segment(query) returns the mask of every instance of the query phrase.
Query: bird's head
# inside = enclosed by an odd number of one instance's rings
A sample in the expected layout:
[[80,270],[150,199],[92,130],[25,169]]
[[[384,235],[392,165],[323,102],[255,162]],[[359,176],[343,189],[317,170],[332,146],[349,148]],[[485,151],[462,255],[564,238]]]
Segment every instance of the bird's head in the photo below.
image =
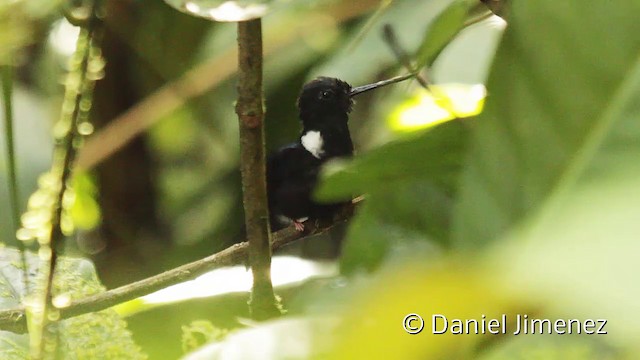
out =
[[304,85],[298,99],[298,104],[301,120],[315,118],[319,119],[324,118],[331,118],[337,115],[347,115],[352,109],[353,101],[350,95],[351,87],[347,82],[335,78],[325,77],[320,77],[311,81]]
[[298,105],[300,117],[303,122],[325,121],[331,119],[334,121],[342,121],[346,122],[348,118],[348,114],[351,110],[354,102],[353,97],[357,95],[379,87],[405,80],[413,76],[412,74],[408,74],[382,81],[353,88],[346,82],[336,78],[326,77],[319,77],[309,82],[304,85],[298,99]]

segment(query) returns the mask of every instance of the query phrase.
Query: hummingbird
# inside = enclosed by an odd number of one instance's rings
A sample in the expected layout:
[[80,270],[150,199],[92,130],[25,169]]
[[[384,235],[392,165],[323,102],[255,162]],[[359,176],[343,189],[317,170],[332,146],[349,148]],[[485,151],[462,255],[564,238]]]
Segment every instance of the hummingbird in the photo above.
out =
[[342,80],[330,77],[319,77],[305,84],[302,89],[297,102],[302,129],[299,137],[296,141],[281,148],[267,158],[267,187],[271,229],[275,231],[293,224],[298,231],[304,231],[304,222],[308,220],[328,220],[347,202],[333,203],[318,203],[311,196],[317,184],[321,167],[329,160],[337,158],[345,158],[353,156],[354,149],[348,125],[349,115],[354,104],[353,96],[390,84],[406,80],[414,75],[407,74],[370,84],[354,87]]

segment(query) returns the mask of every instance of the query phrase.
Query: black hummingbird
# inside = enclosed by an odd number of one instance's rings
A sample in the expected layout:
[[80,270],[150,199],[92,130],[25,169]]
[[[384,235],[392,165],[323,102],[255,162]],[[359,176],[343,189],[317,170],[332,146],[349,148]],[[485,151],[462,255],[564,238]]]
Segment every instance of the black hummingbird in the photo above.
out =
[[304,85],[297,102],[303,129],[297,141],[281,148],[270,156],[267,161],[267,185],[271,227],[273,231],[293,224],[298,231],[304,231],[303,222],[309,219],[317,220],[328,219],[345,203],[322,204],[312,200],[312,193],[317,183],[321,166],[328,160],[340,157],[349,157],[353,155],[353,145],[348,126],[348,116],[354,103],[354,96],[379,87],[408,79],[413,76],[409,74],[354,88],[346,82],[336,78],[320,77]]

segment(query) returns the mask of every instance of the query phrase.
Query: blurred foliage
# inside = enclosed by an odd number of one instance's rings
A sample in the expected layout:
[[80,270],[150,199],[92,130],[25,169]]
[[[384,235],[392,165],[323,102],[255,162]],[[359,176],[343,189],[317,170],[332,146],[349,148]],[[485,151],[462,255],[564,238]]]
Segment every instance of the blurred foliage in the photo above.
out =
[[191,352],[205,344],[222,339],[227,335],[227,331],[222,329],[216,328],[210,321],[204,320],[196,320],[185,326],[182,326],[183,335],[182,336],[182,346],[185,353]]
[[319,188],[320,199],[331,200],[367,193],[365,201],[356,218],[352,221],[342,257],[343,271],[352,272],[360,267],[371,269],[380,263],[386,253],[401,246],[417,246],[416,240],[446,244],[453,202],[456,190],[456,179],[460,172],[467,142],[470,120],[456,120],[412,136],[394,141],[357,158],[349,166],[330,175]]
[[[59,351],[63,359],[145,359],[146,357],[138,346],[133,342],[131,333],[126,329],[126,323],[111,309],[60,321],[57,325],[60,335]],[[39,256],[27,252],[28,267],[29,295],[27,295],[23,281],[23,270],[20,266],[19,253],[12,249],[0,248],[0,308],[5,309],[14,308],[24,303],[32,311],[38,311],[38,301],[33,296],[33,291],[42,288],[44,273],[39,271],[39,266],[43,263]],[[54,283],[54,300],[61,305],[105,291],[96,275],[93,265],[85,259],[60,258]],[[5,359],[27,359],[29,352],[29,334],[16,334],[6,331],[0,331],[0,358]]]
[[34,42],[35,33],[38,27],[37,23],[50,16],[53,12],[57,10],[61,4],[63,0],[15,0],[0,2],[0,65],[15,64],[19,50],[25,46]]
[[438,56],[442,51],[465,26],[465,22],[469,19],[469,15],[474,8],[478,5],[476,0],[459,0],[453,2],[435,18],[431,25],[425,33],[424,38],[417,52],[416,58],[417,68],[431,67]]
[[[397,61],[381,35],[381,25],[390,24],[394,29],[402,44],[409,49],[415,49],[419,46],[428,27],[441,12],[450,4],[451,0],[411,1],[395,1],[392,5],[385,8],[383,13],[376,18],[377,24],[368,28],[364,35],[357,32],[353,33],[340,43],[336,52],[327,61],[312,72],[313,75],[331,74],[342,79],[348,79],[352,84],[365,83],[369,82],[384,69],[398,66]],[[376,57],[371,57],[374,52]]]
[[[317,75],[337,76],[356,86],[403,71],[380,35],[384,23],[393,26],[401,43],[435,83],[432,95],[410,82],[365,95],[355,106],[349,122],[359,155],[351,161],[331,164],[317,195],[325,200],[364,194],[341,246],[341,275],[280,291],[289,314],[278,320],[260,324],[246,323],[246,295],[236,293],[160,306],[127,317],[132,336],[112,312],[99,312],[60,323],[99,327],[100,345],[130,350],[134,359],[139,353],[131,337],[154,359],[173,359],[205,342],[213,341],[186,355],[187,359],[376,358],[580,359],[633,359],[638,351],[637,273],[638,191],[640,140],[640,89],[639,1],[595,2],[538,0],[509,2],[508,28],[497,16],[469,26],[483,13],[478,1],[456,0],[349,1],[318,0],[310,1],[281,1],[264,17],[266,119],[268,147],[274,149],[296,137],[299,129],[295,99],[303,82]],[[240,195],[234,77],[224,72],[196,84],[204,89],[158,119],[140,118],[146,130],[144,137],[162,227],[156,230],[171,242],[159,252],[155,237],[116,237],[123,244],[140,244],[158,269],[197,259],[244,239]],[[107,57],[120,81],[101,101],[105,125],[165,84],[172,84],[200,64],[233,59],[236,25],[190,17],[159,2],[113,1],[104,21],[115,40]],[[16,106],[18,157],[23,191],[31,191],[51,145],[37,136],[50,128],[50,118],[62,102],[59,80],[67,57],[54,45],[61,18],[56,1],[24,0],[0,4],[0,64],[12,59],[17,71]],[[609,335],[464,336],[428,334],[434,312],[457,318],[526,314],[540,318],[607,318]],[[70,212],[75,226],[82,229],[77,242],[96,243],[91,253],[98,264],[111,250],[101,223],[112,216],[104,211],[105,184],[90,170],[74,180],[75,200]],[[401,329],[401,320],[410,312],[425,317],[425,333],[410,336]],[[27,340],[21,335],[1,333],[7,350],[22,359]],[[129,283],[134,275],[126,263],[104,264],[103,272]],[[87,277],[70,271],[58,281],[71,284]],[[114,166],[133,182],[141,169]],[[6,189],[0,189],[0,208],[6,208]],[[18,298],[6,297],[4,307],[17,305]],[[304,243],[283,250],[298,255]],[[92,290],[102,292],[91,270]],[[107,320],[82,320],[108,313]],[[132,203],[143,197],[128,193]],[[83,246],[68,249],[81,254]],[[483,1],[493,6],[505,1]],[[126,213],[117,221],[129,221]]]
[[77,172],[72,179],[73,183],[70,188],[70,211],[71,222],[77,230],[89,230],[95,228],[100,223],[100,208],[96,198],[97,189],[94,181],[88,173]]

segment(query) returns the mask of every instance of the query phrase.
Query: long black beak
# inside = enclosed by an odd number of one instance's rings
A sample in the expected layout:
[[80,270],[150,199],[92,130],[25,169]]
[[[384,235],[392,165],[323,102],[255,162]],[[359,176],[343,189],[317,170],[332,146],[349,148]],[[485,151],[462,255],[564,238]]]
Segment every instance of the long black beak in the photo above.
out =
[[375,83],[359,86],[351,89],[349,96],[351,97],[380,87],[395,83],[400,82],[415,76],[414,74],[407,74],[398,76],[385,80],[380,81]]

